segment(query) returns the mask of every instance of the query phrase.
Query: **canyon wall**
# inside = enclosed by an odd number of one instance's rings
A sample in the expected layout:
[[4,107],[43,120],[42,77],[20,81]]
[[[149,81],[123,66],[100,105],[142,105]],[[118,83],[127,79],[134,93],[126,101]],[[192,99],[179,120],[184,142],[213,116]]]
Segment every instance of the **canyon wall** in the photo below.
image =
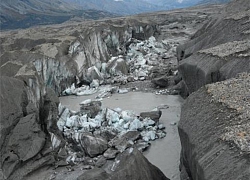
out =
[[[17,30],[2,32],[0,38],[1,42],[0,49],[1,62],[0,60],[1,75],[14,76],[17,71],[25,64],[33,64],[36,68],[38,73],[45,82],[46,85],[54,90],[59,95],[65,88],[70,86],[75,80],[75,76],[78,76],[81,80],[85,79],[87,69],[93,66],[100,70],[102,63],[108,62],[112,56],[126,55],[129,46],[134,39],[141,40],[145,40],[152,36],[156,37],[158,40],[171,39],[174,41],[182,42],[186,39],[200,27],[205,22],[212,16],[219,12],[220,6],[216,7],[208,7],[196,8],[188,10],[178,10],[167,12],[163,12],[109,19],[96,21],[70,22],[60,25],[43,26],[22,30]],[[182,13],[186,14],[184,17]]]
[[54,92],[46,87],[39,75],[38,75],[34,66],[24,65],[26,66],[21,67],[14,77],[0,76],[1,86],[1,119],[0,123],[1,127],[1,135],[0,150],[1,154],[0,169],[0,177],[3,179],[19,179],[37,169],[45,165],[52,165],[54,162],[54,158],[51,147],[51,143],[49,133],[54,133],[59,135],[59,131],[56,125],[58,112],[57,108],[59,101]]
[[[152,14],[98,21],[92,21],[68,23],[62,25],[44,26],[23,30],[15,30],[1,33],[0,57],[1,89],[1,157],[0,176],[4,179],[22,179],[45,166],[54,165],[57,154],[57,149],[52,149],[50,137],[52,132],[63,144],[64,141],[56,125],[58,112],[57,113],[58,97],[65,88],[70,86],[75,80],[75,76],[78,76],[81,81],[85,79],[87,69],[94,66],[97,70],[101,68],[101,64],[110,60],[112,56],[126,55],[127,48],[133,39],[140,40],[145,40],[152,36],[166,44],[174,42],[181,43],[191,36],[195,31],[211,17],[217,14],[221,8],[220,6],[209,6],[183,10],[178,10],[167,12],[152,13]],[[158,172],[160,178],[167,179]],[[153,166],[154,172],[159,171]],[[143,163],[148,164],[144,159]],[[150,173],[149,178],[153,176]],[[117,173],[117,177],[121,176]]]
[[[223,10],[221,15],[209,21],[195,34],[193,36],[191,40],[177,48],[177,57],[179,61],[179,70],[183,80],[183,84],[185,84],[184,91],[189,94],[197,90],[202,86],[206,84],[224,80],[235,76],[241,72],[250,72],[249,57],[250,35],[249,28],[250,30],[249,15],[249,5],[244,1],[233,1]],[[240,12],[235,9],[241,9]]]
[[237,179],[250,179],[249,156],[250,148],[249,139],[249,118],[250,120],[249,111],[249,84],[250,62],[250,24],[249,20],[250,14],[250,6],[248,0],[240,0],[229,3],[220,16],[211,20],[207,23],[194,35],[190,41],[178,47],[179,72],[182,78],[182,94],[188,97],[182,108],[181,119],[179,125],[179,132],[182,146],[181,163],[182,179],[205,180],[218,179],[222,180]]
[[[74,77],[77,76],[81,77],[85,76],[88,68],[95,65],[100,71],[101,64],[111,59],[111,57],[126,53],[126,45],[132,37],[133,38],[144,40],[155,34],[159,31],[156,24],[143,23],[136,20],[115,20],[111,21],[95,22],[79,27],[77,32],[71,30],[67,30],[72,33],[69,37],[61,35],[59,37],[51,39],[39,39],[39,37],[30,37],[30,39],[23,38],[15,39],[7,39],[6,37],[2,38],[3,44],[1,48],[3,49],[1,56],[1,75],[14,76],[18,69],[27,64],[33,64],[35,67],[38,73],[45,82],[47,86],[51,88],[59,94],[67,87],[71,85],[74,81]],[[14,65],[15,69],[11,69]],[[4,44],[7,42],[8,46]]]

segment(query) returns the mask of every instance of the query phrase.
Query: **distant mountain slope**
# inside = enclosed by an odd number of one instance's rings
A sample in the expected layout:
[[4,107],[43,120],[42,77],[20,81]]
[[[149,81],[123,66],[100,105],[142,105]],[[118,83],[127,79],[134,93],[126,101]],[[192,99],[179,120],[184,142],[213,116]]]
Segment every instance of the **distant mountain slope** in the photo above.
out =
[[96,9],[106,11],[117,14],[125,15],[136,14],[145,12],[149,12],[163,10],[164,8],[155,4],[149,3],[144,0],[63,0],[70,3],[73,3],[79,5],[84,9]]
[[170,9],[177,8],[181,8],[195,5],[196,4],[200,1],[202,0],[144,0],[147,2],[153,4],[157,4],[158,6],[172,8]]
[[174,9],[177,8],[181,8],[193,6],[201,3],[200,2],[200,1],[204,1],[205,4],[212,3],[215,1],[220,2],[228,2],[229,0],[63,0],[66,2],[71,3],[80,7],[84,9],[96,9],[106,11],[117,14],[126,15],[136,14],[141,13],[157,11]]
[[5,12],[9,12],[9,15],[15,15],[14,11],[15,12],[18,13],[22,15],[29,13],[47,13],[47,15],[52,14],[52,15],[59,14],[68,13],[74,10],[78,10],[77,6],[75,6],[60,0],[52,0],[54,1],[46,0],[1,0],[0,5],[1,15],[4,15]]
[[[114,17],[114,14],[127,15],[149,12],[165,10],[168,10],[176,8],[181,8],[195,5],[202,0],[2,0],[0,2],[0,29],[3,30],[8,29],[25,28],[36,25],[40,25],[61,23],[66,21],[72,18],[77,17],[88,19],[96,19],[108,17]],[[224,2],[230,0],[203,0],[201,2],[206,4],[212,2]]]
[[25,28],[36,25],[61,23],[70,19],[75,16],[84,18],[89,19],[97,19],[107,17],[113,17],[112,13],[105,12],[98,10],[86,10],[84,11],[80,8],[75,5],[73,5],[62,0],[30,0],[0,0],[0,24],[1,30],[8,29]]
[[218,4],[227,3],[233,0],[203,0],[198,3],[199,4]]

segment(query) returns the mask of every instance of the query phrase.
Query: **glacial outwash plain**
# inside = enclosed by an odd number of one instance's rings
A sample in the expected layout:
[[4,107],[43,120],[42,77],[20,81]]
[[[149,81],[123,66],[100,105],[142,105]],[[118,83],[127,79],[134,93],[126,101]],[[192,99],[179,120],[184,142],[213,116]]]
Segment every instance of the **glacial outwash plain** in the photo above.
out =
[[[219,5],[219,1],[205,0],[195,6],[169,10],[164,10],[158,8],[156,0],[154,5],[149,6],[150,0],[141,7],[137,1],[136,13],[132,15],[125,14],[128,0],[112,2],[112,6],[106,6],[103,0],[103,9],[91,9],[95,7],[93,2],[90,10],[83,10],[75,5],[76,1],[70,0],[66,3],[58,0],[52,2],[45,0],[36,7],[32,2],[41,3],[35,0],[23,1],[3,0],[0,5],[1,14],[0,51],[0,180],[170,180],[250,180],[250,0],[235,0]],[[117,3],[125,3],[122,15],[106,11],[113,8]],[[161,11],[141,13],[142,7],[150,11],[150,7]]]

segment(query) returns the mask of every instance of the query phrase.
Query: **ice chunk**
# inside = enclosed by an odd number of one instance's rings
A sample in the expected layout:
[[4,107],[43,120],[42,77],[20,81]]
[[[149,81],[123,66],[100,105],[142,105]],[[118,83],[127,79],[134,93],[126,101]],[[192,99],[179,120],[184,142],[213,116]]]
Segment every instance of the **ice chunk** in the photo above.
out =
[[135,120],[131,122],[130,127],[129,129],[132,130],[138,130],[142,129],[143,125],[141,121],[139,119],[135,119]]
[[75,116],[72,116],[68,118],[67,119],[66,124],[65,125],[70,128],[71,127],[79,127],[79,123],[78,123],[80,118],[79,117],[78,115],[73,115]]
[[121,114],[121,118],[125,120],[126,122],[131,121],[136,118],[136,116],[134,112],[132,111],[122,111]]
[[81,102],[80,105],[87,105],[91,103],[93,101],[91,99],[87,99],[87,100]]
[[113,110],[109,109],[107,109],[106,114],[106,118],[110,125],[111,124],[119,121],[119,114]]

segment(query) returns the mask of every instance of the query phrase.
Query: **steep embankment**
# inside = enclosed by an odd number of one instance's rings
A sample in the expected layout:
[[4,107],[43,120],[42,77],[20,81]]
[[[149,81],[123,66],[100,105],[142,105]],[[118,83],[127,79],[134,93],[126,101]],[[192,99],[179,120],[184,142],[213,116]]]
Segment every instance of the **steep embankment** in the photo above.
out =
[[34,67],[23,66],[14,77],[0,76],[1,86],[1,119],[0,123],[1,129],[1,134],[0,149],[1,147],[0,175],[1,179],[19,179],[37,169],[46,165],[52,165],[54,162],[54,158],[50,150],[51,144],[49,133],[55,133],[60,139],[60,134],[56,125],[58,111],[57,108],[59,101],[57,97],[51,89],[46,88],[42,80],[37,73]]
[[194,92],[203,85],[210,83],[219,81],[234,77],[237,73],[250,71],[249,62],[249,57],[250,35],[249,28],[250,30],[249,15],[250,15],[249,4],[247,1],[242,0],[240,1],[234,1],[228,4],[221,16],[213,19],[206,24],[193,36],[192,40],[183,45],[179,46],[177,50],[179,63],[179,70],[185,84],[184,88],[187,94]]
[[249,74],[245,74],[236,79],[232,79],[209,85],[200,89],[189,96],[183,106],[181,116],[181,120],[179,124],[179,131],[182,147],[181,159],[182,175],[182,179],[187,179],[185,171],[186,169],[189,179],[204,180],[216,179],[221,180],[234,180],[239,179],[246,180],[250,178],[249,159],[249,138],[250,127],[249,120],[250,116],[249,111]]
[[[178,47],[179,71],[182,77],[181,85],[183,94],[187,95],[191,94],[187,99],[182,108],[182,112],[179,127],[179,132],[182,146],[181,163],[182,179],[206,180],[215,179],[235,180],[236,179],[250,179],[249,156],[250,148],[249,139],[249,108],[249,92],[250,52],[250,24],[249,20],[250,14],[250,6],[248,0],[241,0],[229,3],[221,16],[212,20],[205,25],[193,36],[192,40]],[[239,76],[238,73],[246,73]],[[221,81],[218,83],[214,82]]]
[[[145,39],[158,32],[156,23],[148,26],[149,22],[142,22],[135,19],[130,19],[123,21],[118,19],[114,20],[99,22],[91,22],[80,25],[76,25],[56,28],[41,28],[37,34],[36,29],[24,30],[23,32],[13,33],[16,37],[15,38],[3,37],[2,42],[3,53],[1,57],[1,75],[15,75],[15,72],[9,70],[14,66],[16,71],[23,65],[29,63],[33,64],[35,66],[38,73],[49,87],[53,89],[59,94],[68,86],[72,84],[75,76],[79,76],[81,80],[85,74],[87,69],[92,66],[97,66],[99,69],[102,62],[107,62],[112,56],[116,56],[120,54],[124,54],[126,50],[126,43],[132,38],[138,38]],[[45,40],[43,33],[47,33],[48,31],[47,37]],[[29,36],[24,39],[25,34]]]

